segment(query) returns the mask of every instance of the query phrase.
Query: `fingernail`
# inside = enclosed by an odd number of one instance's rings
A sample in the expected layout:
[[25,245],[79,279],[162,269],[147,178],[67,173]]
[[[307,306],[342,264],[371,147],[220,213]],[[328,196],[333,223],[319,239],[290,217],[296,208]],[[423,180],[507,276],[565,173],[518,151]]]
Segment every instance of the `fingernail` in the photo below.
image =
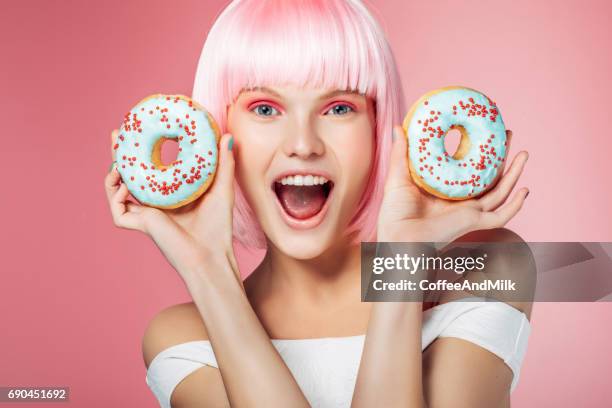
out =
[[530,192],[529,189],[525,195],[525,197],[526,199],[529,194]]
[[230,141],[228,143],[228,150],[232,150],[234,142],[234,140],[233,136],[231,136]]

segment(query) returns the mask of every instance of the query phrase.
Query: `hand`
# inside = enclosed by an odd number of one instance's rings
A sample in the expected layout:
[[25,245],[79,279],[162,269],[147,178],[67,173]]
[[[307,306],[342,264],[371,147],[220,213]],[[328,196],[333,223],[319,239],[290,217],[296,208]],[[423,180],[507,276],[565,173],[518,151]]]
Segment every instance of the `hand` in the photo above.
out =
[[[232,212],[234,200],[233,182],[234,178],[234,154],[227,146],[232,136],[226,133],[220,140],[219,164],[213,183],[204,195],[188,205],[173,210],[163,210],[147,206],[128,200],[129,192],[126,185],[121,182],[121,177],[115,165],[111,171],[105,178],[105,189],[113,220],[117,227],[141,231],[151,237],[171,264],[179,273],[184,280],[189,277],[184,274],[195,272],[208,257],[226,256],[232,265],[232,268],[238,276],[238,268],[233,254],[232,241]],[[111,134],[111,147],[114,145],[119,132],[115,129]],[[114,162],[115,158],[115,150],[111,148]]]
[[[407,139],[401,126],[395,126],[394,131],[394,140],[392,148],[390,168],[385,185],[384,196],[378,220],[378,241],[410,242],[414,241],[433,242],[449,242],[471,231],[502,227],[517,214],[521,208],[528,193],[528,188],[522,188],[508,201],[510,193],[520,177],[529,154],[525,151],[519,152],[514,158],[510,167],[493,188],[479,197],[461,201],[443,200],[420,189],[413,181],[409,171],[407,153]],[[509,150],[512,131],[507,131]]]

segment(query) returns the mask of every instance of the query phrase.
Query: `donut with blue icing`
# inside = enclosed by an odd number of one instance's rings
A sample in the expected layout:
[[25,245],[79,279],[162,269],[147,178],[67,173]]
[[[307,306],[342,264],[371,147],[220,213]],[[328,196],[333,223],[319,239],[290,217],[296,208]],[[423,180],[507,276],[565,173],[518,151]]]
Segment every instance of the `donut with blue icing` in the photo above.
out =
[[[134,198],[142,204],[163,209],[169,209],[181,207],[193,201],[202,195],[212,183],[217,169],[220,134],[218,126],[210,114],[201,106],[186,96],[156,94],[143,99],[124,116],[117,140],[114,146],[117,168],[123,181]],[[170,138],[178,142],[178,153],[176,159],[167,165],[163,163],[161,157],[162,144]]]
[[[430,91],[415,102],[404,119],[403,128],[408,139],[408,156],[410,173],[415,184],[435,196],[450,200],[463,200],[477,197],[493,187],[503,172],[508,146],[506,131],[499,109],[493,101],[481,92],[465,87],[453,86]],[[459,130],[461,138],[456,152],[451,156],[446,150],[444,140],[448,132],[453,129]]]

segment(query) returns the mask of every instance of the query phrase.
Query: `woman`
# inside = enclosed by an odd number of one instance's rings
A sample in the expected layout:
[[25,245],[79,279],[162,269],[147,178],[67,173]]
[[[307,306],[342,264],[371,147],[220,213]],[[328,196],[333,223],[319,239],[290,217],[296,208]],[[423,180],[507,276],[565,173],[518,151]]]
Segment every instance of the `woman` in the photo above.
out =
[[[148,383],[163,407],[238,406],[292,407],[307,406],[461,406],[478,407],[509,406],[509,391],[515,386],[529,330],[530,303],[444,302],[424,311],[423,302],[367,303],[360,301],[360,241],[412,241],[449,242],[470,233],[502,242],[519,238],[501,227],[519,212],[528,191],[523,188],[508,200],[527,159],[527,152],[519,153],[496,187],[481,198],[455,203],[431,197],[414,186],[407,170],[405,137],[398,125],[406,111],[394,59],[381,28],[359,0],[244,0],[231,3],[219,16],[207,38],[198,66],[193,96],[213,114],[222,129],[218,174],[210,191],[196,203],[177,210],[163,211],[128,202],[128,191],[114,168],[104,181],[115,225],[148,233],[184,281],[194,301],[165,309],[150,322],[142,342]],[[233,238],[249,246],[267,248],[262,264],[242,283],[233,251]]]

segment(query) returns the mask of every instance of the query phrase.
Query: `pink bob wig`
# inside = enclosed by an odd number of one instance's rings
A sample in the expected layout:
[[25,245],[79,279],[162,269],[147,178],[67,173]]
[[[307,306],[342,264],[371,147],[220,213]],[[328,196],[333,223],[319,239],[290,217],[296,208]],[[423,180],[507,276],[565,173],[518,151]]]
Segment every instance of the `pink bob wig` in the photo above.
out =
[[[352,243],[375,240],[377,216],[382,199],[390,152],[393,126],[400,123],[405,109],[401,83],[393,55],[383,30],[360,0],[236,0],[227,6],[218,17],[208,35],[199,60],[192,97],[207,108],[218,122],[222,132],[227,132],[227,110],[243,89],[261,86],[282,86],[290,85],[307,88],[351,90],[372,97],[376,108],[375,152],[368,184],[346,231],[347,236],[356,232]],[[256,218],[239,185],[235,182],[234,238],[247,247],[266,248],[266,239]]]

